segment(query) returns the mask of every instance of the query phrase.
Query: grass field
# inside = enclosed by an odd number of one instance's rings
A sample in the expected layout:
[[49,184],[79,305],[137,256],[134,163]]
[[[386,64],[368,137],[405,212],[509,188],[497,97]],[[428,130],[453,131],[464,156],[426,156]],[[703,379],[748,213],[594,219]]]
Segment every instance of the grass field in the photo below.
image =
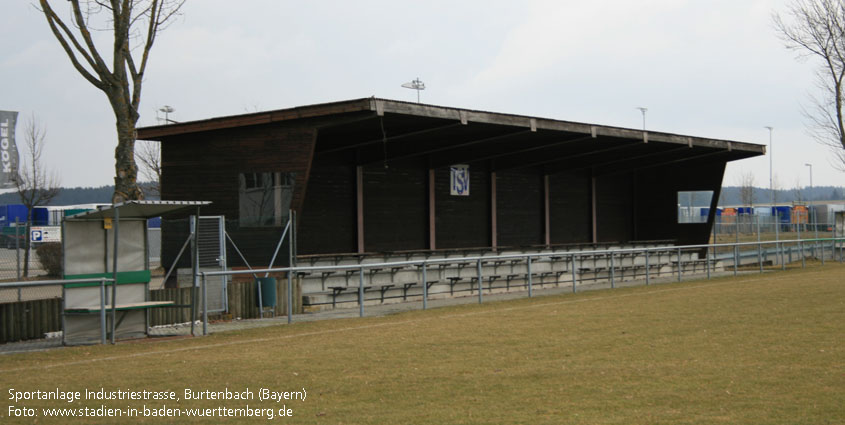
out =
[[[40,353],[0,357],[0,381],[6,405],[0,413],[0,423],[151,423],[298,423],[397,424],[401,423],[610,424],[845,424],[845,265],[829,263],[824,267],[696,281],[418,311],[383,317],[315,322],[218,334],[203,338],[72,348]],[[48,419],[41,407],[98,407],[102,404],[116,408],[241,408],[291,408],[293,417],[267,419],[205,417],[168,417]],[[17,391],[149,390],[174,391],[181,401],[8,401],[10,387]],[[184,400],[184,389],[246,392],[257,398],[249,401]],[[305,392],[305,400],[259,401],[260,388]],[[34,408],[38,418],[9,418],[9,406]]]

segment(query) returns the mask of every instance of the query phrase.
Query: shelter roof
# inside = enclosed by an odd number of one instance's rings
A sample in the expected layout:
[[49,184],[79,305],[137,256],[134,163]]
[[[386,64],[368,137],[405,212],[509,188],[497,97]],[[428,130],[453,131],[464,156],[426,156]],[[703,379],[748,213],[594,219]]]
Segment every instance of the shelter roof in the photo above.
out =
[[105,218],[113,218],[115,215],[115,209],[119,209],[119,218],[124,219],[145,219],[159,216],[166,214],[188,209],[191,209],[211,204],[207,201],[168,201],[146,200],[133,200],[111,205],[98,207],[96,210],[84,212],[67,217],[64,219],[73,221],[80,220],[99,220]]
[[382,163],[425,157],[431,167],[447,166],[452,164],[488,161],[494,170],[530,167],[542,167],[547,174],[578,168],[592,168],[599,173],[614,173],[689,161],[731,161],[765,154],[767,147],[758,144],[599,125],[520,115],[499,113],[374,98],[359,99],[150,127],[138,128],[138,139],[177,142],[183,137],[219,131],[236,131],[240,128],[286,125],[311,127],[317,130],[316,158],[337,155],[353,157],[359,165]]

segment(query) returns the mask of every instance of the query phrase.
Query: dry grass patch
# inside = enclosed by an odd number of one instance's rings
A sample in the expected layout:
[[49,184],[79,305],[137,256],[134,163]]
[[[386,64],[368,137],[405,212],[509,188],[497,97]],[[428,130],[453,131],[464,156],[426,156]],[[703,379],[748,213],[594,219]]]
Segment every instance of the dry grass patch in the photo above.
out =
[[[293,408],[291,423],[415,423],[736,424],[810,424],[845,423],[845,349],[845,267],[838,265],[743,277],[603,291],[411,312],[385,317],[316,322],[219,334],[204,338],[145,344],[80,347],[42,353],[0,357],[0,378],[5,390],[76,390],[91,389],[174,390],[181,396],[185,388],[217,391],[267,388],[292,391],[307,389],[307,400],[278,403],[249,401],[250,407]],[[185,408],[244,407],[244,401],[181,401],[167,406]],[[184,416],[178,419],[133,418],[132,422],[193,423]],[[61,407],[62,402],[26,402],[29,407]],[[121,401],[104,404],[116,407],[139,407],[145,403]],[[95,418],[76,421],[52,420],[56,423],[92,423]],[[220,418],[194,419],[194,422],[220,423]],[[227,423],[256,422],[247,418],[228,419]],[[33,421],[3,417],[1,422]],[[163,403],[147,401],[146,405],[159,407]],[[113,417],[98,422],[114,423]]]

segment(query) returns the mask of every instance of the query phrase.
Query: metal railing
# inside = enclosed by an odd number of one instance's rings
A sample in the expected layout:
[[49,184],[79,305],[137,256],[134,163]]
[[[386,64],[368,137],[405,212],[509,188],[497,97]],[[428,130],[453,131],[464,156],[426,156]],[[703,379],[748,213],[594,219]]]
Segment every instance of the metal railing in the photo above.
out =
[[[26,281],[24,282],[10,282],[0,283],[0,289],[9,288],[17,288],[19,292],[21,288],[29,287],[52,286],[81,283],[88,283],[99,282],[100,314],[101,341],[104,345],[107,341],[106,308],[106,283],[114,287],[114,279],[110,278],[98,278],[94,279],[77,279],[55,280]],[[112,308],[110,309],[112,317],[111,342],[114,343],[114,328],[116,311],[115,306],[115,291],[112,289]]]
[[831,250],[833,257],[839,251],[839,263],[845,258],[845,238],[820,238],[818,239],[802,239],[694,245],[663,247],[646,247],[557,252],[545,252],[425,259],[387,262],[316,266],[299,266],[249,270],[210,272],[199,272],[201,284],[203,319],[203,335],[207,334],[206,281],[208,277],[266,273],[287,273],[287,322],[292,323],[292,275],[302,272],[357,270],[359,278],[358,293],[359,316],[364,317],[364,280],[365,270],[372,269],[396,268],[413,266],[420,268],[423,309],[427,309],[428,295],[427,270],[430,266],[445,263],[453,263],[457,261],[475,263],[478,287],[478,302],[483,303],[482,265],[491,261],[514,260],[524,260],[526,264],[526,279],[529,298],[533,296],[531,264],[539,259],[555,257],[562,258],[566,257],[571,266],[572,282],[572,293],[577,292],[578,276],[576,265],[582,258],[597,255],[610,256],[609,277],[611,288],[615,288],[614,257],[628,254],[645,254],[645,284],[649,286],[651,279],[649,263],[650,252],[673,252],[676,256],[678,281],[682,281],[683,268],[682,255],[685,251],[706,252],[706,278],[711,279],[711,271],[719,259],[716,253],[717,248],[732,248],[732,257],[734,275],[738,274],[741,261],[741,248],[745,247],[756,248],[760,272],[763,273],[763,247],[773,245],[781,267],[785,268],[785,253],[784,248],[788,245],[797,245],[802,259],[802,267],[806,267],[805,256],[805,244],[812,243],[816,249],[820,249],[822,265],[825,260],[825,251]]

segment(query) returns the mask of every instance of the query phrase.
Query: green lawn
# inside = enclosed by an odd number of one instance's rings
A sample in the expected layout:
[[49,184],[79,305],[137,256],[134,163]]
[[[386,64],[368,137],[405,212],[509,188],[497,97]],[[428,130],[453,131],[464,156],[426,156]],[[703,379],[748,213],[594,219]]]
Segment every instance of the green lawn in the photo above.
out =
[[[727,278],[584,293],[411,312],[385,317],[314,322],[213,335],[203,338],[70,348],[41,353],[0,357],[0,381],[6,404],[0,412],[0,423],[32,423],[34,418],[8,418],[8,405],[35,407],[39,423],[275,423],[459,424],[463,423],[580,424],[843,424],[845,415],[845,266],[828,262],[828,266]],[[283,404],[294,416],[269,420],[250,418],[117,418],[53,419],[42,417],[41,407],[97,407],[104,405],[119,408],[218,408],[273,408],[276,415]],[[97,390],[174,391],[181,401],[8,401],[10,387],[16,391],[53,390],[72,391]],[[281,391],[306,391],[305,401],[184,400],[184,389],[250,392],[257,398],[261,387]]]

